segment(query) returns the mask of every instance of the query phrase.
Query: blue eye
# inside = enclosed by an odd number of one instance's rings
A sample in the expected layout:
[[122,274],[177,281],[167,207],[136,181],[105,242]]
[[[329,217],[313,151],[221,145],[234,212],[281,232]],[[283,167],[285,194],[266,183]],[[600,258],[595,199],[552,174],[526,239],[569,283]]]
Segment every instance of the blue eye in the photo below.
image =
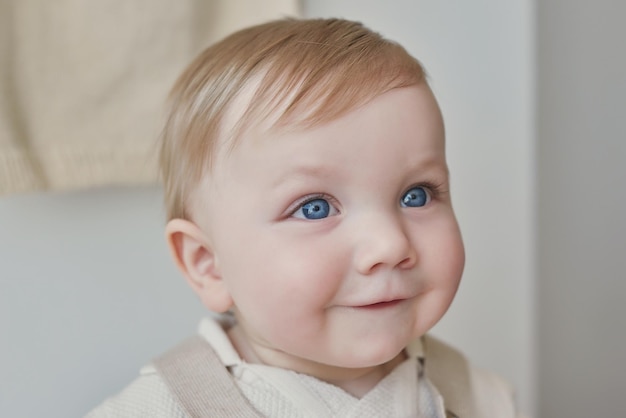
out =
[[334,210],[326,199],[316,198],[305,203],[295,212],[293,216],[297,218],[302,218],[312,220],[322,219],[327,217],[331,215],[331,211]]
[[401,200],[401,206],[406,207],[420,207],[424,206],[428,203],[429,199],[429,195],[427,191],[424,187],[414,187],[407,191]]

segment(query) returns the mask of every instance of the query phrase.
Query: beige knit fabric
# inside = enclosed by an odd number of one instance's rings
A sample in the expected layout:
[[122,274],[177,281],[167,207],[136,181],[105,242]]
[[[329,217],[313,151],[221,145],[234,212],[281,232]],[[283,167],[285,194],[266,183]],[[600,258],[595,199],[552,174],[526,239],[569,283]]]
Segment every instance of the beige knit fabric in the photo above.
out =
[[201,49],[233,30],[269,19],[298,15],[298,0],[0,0],[0,194],[48,189],[59,190],[114,184],[138,184],[155,182],[157,173],[155,141],[161,124],[161,113],[167,92],[182,69]]
[[[444,416],[457,416],[461,418],[523,418],[516,413],[511,390],[507,383],[491,373],[471,367],[459,352],[430,336],[424,337],[424,347],[418,339],[406,347],[410,358],[399,366],[364,397],[360,399],[355,398],[334,386],[305,375],[268,366],[248,364],[242,361],[219,324],[212,319],[204,319],[199,328],[199,335],[210,343],[222,363],[228,367],[243,395],[263,416],[297,418],[342,417],[362,418],[367,417],[407,417],[440,418]],[[86,416],[90,418],[148,417],[153,418],[186,418],[186,414],[178,405],[170,390],[153,365],[143,368],[139,378],[118,395],[109,399]],[[415,360],[425,355],[425,368],[420,367]],[[198,383],[191,379],[189,391]],[[449,413],[444,415],[444,404]]]
[[[210,343],[221,364],[226,365],[231,372],[241,393],[262,416],[281,418],[313,418],[336,417],[351,418],[374,417],[405,417],[444,418],[443,402],[438,392],[425,378],[419,378],[421,368],[414,353],[421,353],[421,346],[408,348],[411,357],[397,367],[362,398],[356,398],[338,387],[300,373],[269,366],[245,363],[238,355],[220,324],[213,319],[206,318],[200,324],[199,335]],[[188,415],[176,404],[175,398],[153,366],[147,366],[141,371],[141,376],[116,397],[109,399],[89,414],[87,418],[116,418],[141,416],[159,418],[183,418]],[[226,395],[221,386],[215,383],[209,383],[210,387],[198,387],[204,383],[197,377],[206,373],[176,376],[175,383],[185,382],[183,388],[200,396],[209,396],[212,392],[236,401],[236,397]],[[195,356],[194,351],[178,347],[177,354],[184,353],[182,361]],[[194,411],[203,411],[203,401],[199,399],[186,407]],[[211,401],[206,403],[217,407],[220,401]],[[231,416],[222,410],[223,414],[216,412],[214,416]],[[232,416],[243,416],[238,409]],[[205,416],[200,413],[192,416]]]

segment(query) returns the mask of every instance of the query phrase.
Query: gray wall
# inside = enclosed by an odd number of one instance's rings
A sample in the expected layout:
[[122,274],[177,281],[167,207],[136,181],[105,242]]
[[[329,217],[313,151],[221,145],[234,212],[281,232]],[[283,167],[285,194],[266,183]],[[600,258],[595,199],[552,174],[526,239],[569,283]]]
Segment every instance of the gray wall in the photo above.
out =
[[0,417],[79,417],[130,382],[143,364],[182,338],[192,334],[204,310],[187,289],[169,259],[163,237],[163,218],[160,192],[155,188],[131,188],[127,189],[107,189],[85,192],[4,197],[0,201]]
[[606,416],[626,417],[626,362],[624,358],[626,350],[626,173],[626,28],[624,24],[626,2],[606,0],[551,0],[538,3],[538,136],[537,140],[538,190],[538,314],[540,416],[578,418]]

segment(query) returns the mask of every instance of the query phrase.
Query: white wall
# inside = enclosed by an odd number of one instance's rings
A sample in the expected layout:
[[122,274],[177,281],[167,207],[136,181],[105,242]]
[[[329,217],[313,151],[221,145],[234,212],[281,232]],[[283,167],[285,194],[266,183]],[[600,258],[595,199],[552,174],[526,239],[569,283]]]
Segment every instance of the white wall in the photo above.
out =
[[194,333],[198,321],[204,311],[183,282],[169,259],[163,237],[163,218],[160,192],[155,188],[130,188],[126,189],[106,189],[86,192],[3,197],[0,201],[0,417],[79,417],[110,395],[117,392],[134,378],[142,365],[181,339]]
[[[144,362],[192,331],[202,310],[170,264],[162,238],[162,215],[159,191],[149,189],[111,189],[63,194],[0,198],[0,416],[78,416],[129,381]],[[453,179],[453,197],[466,242],[468,260],[464,281],[454,306],[435,332],[465,350],[475,363],[495,370],[516,384],[522,407],[529,412],[534,412],[533,250],[533,119],[533,26],[531,1],[475,1],[471,2],[310,0],[304,2],[308,16],[341,16],[358,20],[402,43],[426,65],[447,121],[449,156]]]
[[554,0],[538,3],[538,129],[539,209],[538,250],[539,282],[539,380],[541,417],[626,417],[626,360],[626,219],[626,58],[624,18],[626,14],[626,2],[607,0]]
[[425,65],[446,119],[449,161],[452,175],[452,196],[466,244],[467,262],[462,285],[453,307],[434,331],[463,349],[476,364],[496,371],[511,381],[517,389],[520,403],[525,412],[534,414],[535,389],[534,278],[533,241],[535,196],[533,188],[534,92],[533,8],[530,0],[503,1],[491,0],[464,2],[400,0],[382,2],[374,0],[305,0],[305,13],[309,16],[337,16],[358,20],[402,44]]

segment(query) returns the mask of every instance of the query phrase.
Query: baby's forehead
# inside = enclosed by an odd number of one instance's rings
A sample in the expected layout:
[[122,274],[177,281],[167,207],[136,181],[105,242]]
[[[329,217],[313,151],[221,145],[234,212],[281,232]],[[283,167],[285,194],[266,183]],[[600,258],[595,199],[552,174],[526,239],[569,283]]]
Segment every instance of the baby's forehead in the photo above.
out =
[[264,92],[263,82],[267,77],[266,71],[255,73],[245,82],[240,90],[233,98],[226,108],[220,124],[220,142],[237,142],[251,137],[245,135],[248,131],[270,132],[277,127],[280,120],[284,117],[285,111],[289,104],[289,99],[298,93],[295,87],[289,90],[282,88]]
[[[289,132],[305,131],[336,120],[348,113],[357,111],[363,105],[392,89],[422,84],[427,85],[424,80],[418,80],[413,83],[387,88],[372,88],[364,85],[357,89],[353,88],[346,92],[338,86],[337,75],[328,74],[324,82],[319,82],[312,86],[306,85],[306,81],[295,79],[277,79],[264,71],[256,73],[247,80],[225,109],[219,128],[219,137],[216,144],[220,149],[229,150],[235,147],[242,141],[252,141],[260,137],[269,138]],[[274,88],[268,89],[269,84]]]
[[[285,117],[286,111],[291,104],[291,99],[299,93],[298,89],[288,90],[280,97],[273,97],[253,119],[247,114],[256,97],[260,77],[256,77],[254,81],[244,87],[241,93],[231,104],[224,117],[223,132],[218,141],[216,152],[223,157],[228,155],[240,145],[261,145],[265,141],[280,142],[279,138],[289,138],[308,137],[317,130],[327,130],[336,124],[345,125],[347,118],[354,118],[363,113],[369,113],[368,118],[377,118],[376,114],[372,115],[367,109],[369,103],[398,90],[414,90],[418,92],[416,96],[402,93],[405,96],[422,103],[418,104],[418,112],[426,114],[428,118],[443,124],[438,104],[428,84],[424,82],[380,92],[371,92],[370,96],[365,96],[343,108],[341,112],[335,113],[328,112],[320,113],[325,108],[318,106],[326,97],[314,97],[310,100],[311,106],[303,107]],[[387,101],[385,105],[385,110],[391,109],[391,115],[400,114],[407,103]],[[414,114],[414,118],[420,115]]]
[[[272,94],[258,94],[262,87],[263,75],[255,75],[234,98],[226,110],[220,126],[220,134],[216,141],[215,160],[227,158],[238,146],[259,145],[266,141],[274,141],[286,134],[295,135],[303,134],[307,131],[338,119],[345,113],[355,110],[347,107],[343,112],[337,113],[323,112],[320,105],[324,98],[323,91],[308,98],[306,103],[293,104],[294,100],[300,93],[299,85],[295,85],[288,89],[277,91]],[[353,107],[358,108],[356,102]]]

